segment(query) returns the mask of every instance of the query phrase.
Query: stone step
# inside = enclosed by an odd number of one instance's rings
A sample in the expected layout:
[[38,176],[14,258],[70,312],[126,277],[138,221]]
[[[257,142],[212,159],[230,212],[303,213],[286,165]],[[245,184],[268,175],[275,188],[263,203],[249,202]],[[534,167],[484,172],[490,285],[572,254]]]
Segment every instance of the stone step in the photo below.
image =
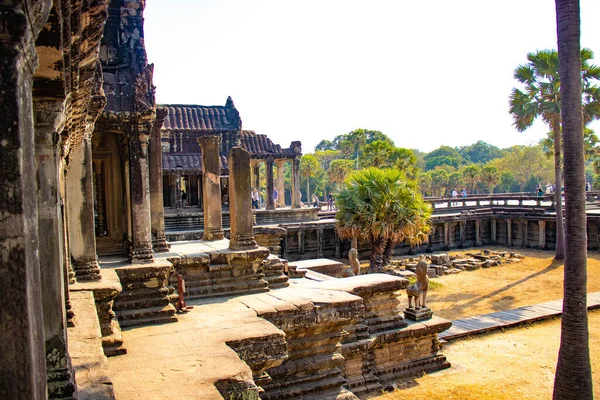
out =
[[162,307],[167,306],[170,302],[169,297],[159,297],[151,298],[146,297],[142,298],[126,300],[119,300],[115,301],[113,308],[115,312],[130,310],[137,310],[145,308]]
[[155,307],[132,310],[123,310],[117,312],[117,316],[120,323],[121,327],[135,326],[159,323],[171,322],[175,322],[178,320],[175,316],[176,310],[174,306],[170,304],[164,307]]
[[196,299],[217,296],[222,296],[239,295],[257,293],[266,292],[270,290],[265,282],[251,285],[239,286],[241,285],[215,285],[192,288],[186,287],[186,299]]

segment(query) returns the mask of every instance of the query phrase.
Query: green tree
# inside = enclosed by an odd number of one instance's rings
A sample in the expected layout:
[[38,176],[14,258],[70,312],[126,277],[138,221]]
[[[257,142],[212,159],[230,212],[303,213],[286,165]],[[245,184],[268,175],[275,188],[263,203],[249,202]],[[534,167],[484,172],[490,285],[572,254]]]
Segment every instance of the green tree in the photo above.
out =
[[324,139],[316,145],[315,149],[315,153],[317,151],[336,150],[334,142]]
[[378,140],[365,145],[362,150],[360,157],[360,164],[362,168],[373,167],[382,168],[388,166],[390,162],[391,155],[395,148],[389,142]]
[[432,180],[430,172],[426,172],[422,171],[418,176],[418,184],[420,188],[423,195],[426,196],[430,196],[435,195],[432,189]]
[[443,196],[446,190],[448,183],[448,173],[443,169],[438,169],[431,171],[432,187],[433,194],[436,195]]
[[460,147],[458,150],[459,153],[464,159],[473,163],[484,164],[488,162],[493,159],[501,157],[503,155],[503,151],[497,147],[480,140],[472,145]]
[[[566,400],[575,399],[590,400],[594,398],[589,342],[588,314],[586,301],[587,295],[587,248],[584,159],[583,126],[587,118],[585,106],[582,114],[582,70],[584,79],[583,89],[585,102],[585,94],[587,87],[586,76],[589,72],[586,58],[585,49],[580,50],[580,13],[578,0],[556,0],[559,70],[561,85],[561,115],[563,134],[565,180],[565,231],[567,239],[565,244],[566,256],[564,266],[564,295],[561,322],[561,338],[555,377],[553,400]],[[600,68],[595,67],[596,76],[600,75]],[[559,138],[554,130],[556,142]]]
[[507,171],[505,171],[501,173],[500,178],[500,182],[499,186],[503,189],[505,193],[509,193],[513,190],[512,189],[516,182],[516,180],[514,176],[511,172]]
[[418,166],[417,165],[417,158],[415,155],[413,150],[404,148],[395,147],[390,155],[390,166],[397,168],[404,172],[409,178],[414,179],[417,175]]
[[474,193],[476,185],[480,178],[481,170],[479,166],[475,164],[467,165],[463,170],[463,176],[465,180],[469,185],[469,189],[470,193]]
[[338,189],[345,179],[348,174],[352,171],[353,167],[353,163],[351,160],[341,159],[336,159],[331,162],[329,166],[328,173],[328,178],[334,185]]
[[459,172],[453,172],[448,175],[448,182],[447,186],[449,190],[456,189],[457,189],[458,192],[458,188],[462,187],[464,183],[463,175]]
[[508,171],[515,180],[515,185],[509,189],[502,186],[506,191],[524,191],[531,177],[535,176],[538,181],[534,183],[548,183],[554,180],[554,172],[552,160],[546,157],[540,144],[533,146],[514,146],[507,150],[505,155],[500,158],[492,160],[487,164],[495,166],[501,175]]
[[489,194],[493,193],[493,190],[499,180],[499,176],[498,171],[496,167],[492,165],[485,165],[481,170],[481,180],[487,190]]
[[299,171],[301,176],[306,180],[306,196],[308,201],[310,201],[310,178],[315,176],[320,169],[319,162],[317,158],[314,154],[306,154],[301,157],[300,162],[300,167]]
[[430,205],[424,201],[418,189],[416,182],[406,178],[402,172],[396,169],[387,169],[369,168],[364,170],[356,171],[349,175],[345,182],[344,188],[337,193],[336,203],[339,210],[336,215],[337,222],[336,227],[340,237],[348,239],[356,237],[361,237],[369,240],[372,245],[372,251],[370,259],[370,272],[381,272],[385,261],[386,249],[392,249],[395,243],[402,241],[407,241],[412,244],[419,244],[425,239],[429,229],[428,220],[431,213]]
[[[597,146],[600,140],[593,130],[588,128],[583,128],[584,156],[586,160],[597,155],[598,153],[598,148]],[[547,137],[540,140],[540,144],[541,144],[547,156],[552,156],[553,152],[554,142],[554,136],[552,131],[547,132]]]
[[[513,117],[515,127],[522,132],[531,126],[536,118],[540,117],[551,129],[554,140],[554,147],[555,179],[557,188],[562,188],[561,157],[561,101],[558,53],[554,50],[543,50],[528,54],[528,64],[519,65],[515,70],[514,75],[516,80],[524,86],[524,90],[513,88],[510,97],[510,112]],[[589,60],[593,58],[593,52],[587,48],[580,51],[581,69],[579,80],[583,91],[583,103],[579,104],[583,112],[583,123],[586,124],[600,116],[600,88],[595,85],[595,81],[600,79],[600,68],[590,64]],[[556,248],[555,259],[560,260],[564,258],[564,237],[561,190],[556,190]]]

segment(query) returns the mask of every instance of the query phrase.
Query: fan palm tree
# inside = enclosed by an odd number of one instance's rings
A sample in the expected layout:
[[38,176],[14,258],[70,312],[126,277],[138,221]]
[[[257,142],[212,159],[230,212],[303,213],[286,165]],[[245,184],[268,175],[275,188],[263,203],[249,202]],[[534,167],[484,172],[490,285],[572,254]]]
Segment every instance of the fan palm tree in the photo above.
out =
[[306,195],[310,202],[310,177],[315,176],[320,169],[319,162],[317,158],[314,154],[306,154],[301,157],[300,161],[300,165],[299,169],[300,175],[306,179]]
[[330,182],[334,183],[335,188],[340,188],[339,187],[343,182],[348,174],[352,171],[353,167],[353,162],[350,160],[342,159],[338,159],[332,161],[329,166],[328,175]]
[[[561,83],[561,111],[564,152],[565,180],[565,231],[567,239],[565,246],[563,314],[561,320],[561,339],[554,384],[553,399],[594,399],[589,350],[589,334],[586,299],[587,291],[587,244],[586,221],[583,125],[590,116],[586,114],[585,105],[582,113],[582,89],[586,101],[586,49],[580,51],[580,13],[578,0],[556,0],[559,68]],[[584,84],[582,88],[581,76],[584,76]],[[600,73],[596,66],[596,74]]]
[[[527,57],[529,62],[518,66],[514,72],[515,79],[524,85],[524,91],[513,87],[510,97],[510,112],[513,117],[513,125],[521,132],[530,127],[536,118],[540,117],[551,129],[554,140],[554,154],[556,190],[556,248],[555,259],[564,259],[564,237],[562,204],[561,143],[561,108],[560,79],[558,71],[558,53],[554,50],[542,50],[535,53],[529,53]],[[594,81],[600,79],[600,68],[590,64],[589,60],[593,58],[593,52],[587,48],[580,51],[581,63],[580,84],[584,93],[583,102],[578,106],[583,110],[584,124],[600,117],[600,87],[595,85]]]
[[337,222],[336,227],[341,238],[350,239],[356,237],[361,237],[370,241],[372,245],[372,251],[370,259],[370,272],[380,272],[384,264],[386,248],[391,250],[394,244],[403,241],[407,241],[412,245],[421,244],[429,230],[428,220],[431,213],[430,205],[423,200],[416,182],[405,178],[404,174],[396,169],[387,169],[369,168],[364,170],[356,171],[349,175],[345,182],[345,187],[336,193],[336,204],[339,210],[336,215]]

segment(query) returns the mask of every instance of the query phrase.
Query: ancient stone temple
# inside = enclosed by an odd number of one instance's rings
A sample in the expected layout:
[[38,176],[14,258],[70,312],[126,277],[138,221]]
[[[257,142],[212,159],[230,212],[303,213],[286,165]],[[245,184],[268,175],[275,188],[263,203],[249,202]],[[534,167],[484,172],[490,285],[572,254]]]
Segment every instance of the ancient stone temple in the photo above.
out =
[[[181,193],[185,192],[185,206],[201,206],[203,202],[202,173],[202,151],[197,139],[206,136],[218,136],[220,140],[219,153],[221,165],[221,178],[222,206],[228,206],[228,154],[232,147],[238,144],[250,153],[252,161],[252,175],[251,188],[259,190],[263,189],[265,198],[262,204],[268,209],[275,209],[274,190],[278,192],[278,207],[285,207],[286,190],[284,183],[284,170],[286,162],[290,164],[292,171],[292,178],[287,191],[288,205],[299,207],[299,201],[292,202],[292,194],[299,185],[299,159],[301,155],[301,142],[292,142],[290,148],[284,148],[273,143],[266,135],[258,134],[250,130],[242,130],[242,120],[230,96],[224,106],[174,105],[165,105],[159,106],[168,113],[161,128],[163,154],[164,194],[164,203],[166,207],[176,206],[181,197]],[[263,162],[265,166],[266,184],[261,187],[259,172]],[[277,169],[274,175],[274,165]]]
[[[408,284],[403,278],[379,275],[324,282],[292,281],[286,273],[287,263],[256,241],[248,189],[257,184],[257,163],[266,162],[267,209],[273,208],[274,164],[292,162],[292,207],[300,207],[297,192],[300,143],[294,141],[289,149],[281,149],[263,136],[241,130],[240,117],[230,99],[224,107],[179,106],[156,108],[151,66],[145,57],[143,19],[145,0],[102,0],[98,2],[26,0],[1,4],[0,67],[0,162],[0,222],[2,297],[0,316],[0,399],[115,399],[107,358],[134,361],[146,350],[163,351],[158,358],[166,363],[206,350],[202,341],[180,347],[176,329],[167,328],[180,324],[214,341],[212,358],[219,360],[225,355],[234,362],[208,370],[189,369],[201,377],[193,382],[169,381],[214,393],[210,398],[263,398],[351,399],[389,387],[395,378],[448,367],[436,336],[451,324],[437,317],[420,323],[404,322],[396,293]],[[163,170],[172,171],[173,165],[199,173],[195,192],[202,198],[204,239],[170,246],[165,239]],[[191,312],[198,319],[177,317],[175,307],[181,294],[172,287],[179,274],[186,279],[189,298],[214,299],[212,310],[233,310],[246,326],[260,326],[259,332],[229,325],[238,319],[236,315],[213,327],[189,324],[206,320],[201,304]],[[160,344],[136,346],[128,353],[126,334],[149,325],[168,336],[148,335],[144,342],[160,337]],[[224,238],[222,199],[228,196],[231,241]],[[169,398],[162,379],[147,379],[143,385],[159,384],[156,397]],[[127,388],[137,378],[133,373],[124,377]],[[145,367],[140,360],[124,372]],[[295,365],[311,365],[306,371],[298,371]],[[168,146],[166,158],[161,149]]]

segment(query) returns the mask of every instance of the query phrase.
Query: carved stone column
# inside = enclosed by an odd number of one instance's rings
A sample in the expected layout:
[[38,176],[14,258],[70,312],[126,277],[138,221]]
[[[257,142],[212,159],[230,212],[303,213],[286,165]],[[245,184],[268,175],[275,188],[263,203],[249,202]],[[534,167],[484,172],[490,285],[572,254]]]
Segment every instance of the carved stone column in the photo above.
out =
[[169,250],[170,246],[167,242],[165,234],[164,214],[163,193],[163,176],[162,153],[160,129],[168,113],[167,109],[157,109],[156,118],[153,124],[149,146],[150,162],[150,191],[151,213],[152,242],[154,252],[165,252]]
[[104,216],[104,199],[103,180],[102,161],[96,160],[98,161],[93,161],[94,174],[94,178],[96,201],[95,200],[96,208],[96,221],[95,228],[96,236],[102,236],[106,229],[106,222]]
[[466,221],[462,220],[459,222],[460,238],[460,247],[462,248],[466,247]]
[[[38,65],[34,49],[34,35],[31,31],[30,20],[21,8],[22,2],[4,2],[0,14],[0,24],[2,31],[0,38],[0,52],[2,59],[0,66],[0,115],[0,144],[2,149],[0,175],[0,243],[2,247],[0,266],[3,281],[2,294],[3,303],[0,315],[0,392],[3,398],[18,400],[35,400],[46,399],[46,376],[39,258],[38,249],[38,216],[36,197],[36,169],[31,88],[32,84],[31,69]],[[46,2],[47,9],[38,11],[40,21],[44,21],[52,2]]]
[[266,210],[275,210],[274,195],[274,181],[273,170],[274,162],[272,158],[266,159],[266,195],[267,199],[266,200]]
[[132,241],[130,251],[130,259],[132,263],[141,263],[152,262],[154,259],[152,247],[151,222],[151,214],[149,180],[149,166],[148,147],[150,136],[151,124],[139,124],[131,127],[131,131],[127,134],[129,153],[129,172],[132,227]]
[[301,204],[300,179],[300,159],[297,157],[293,159],[292,166],[292,182],[291,186],[292,198],[292,208],[300,208]]
[[512,221],[511,219],[507,219],[507,245],[508,247],[512,246]]
[[491,244],[496,244],[497,242],[497,220],[496,218],[492,218],[490,222],[491,222]]
[[538,220],[539,238],[539,249],[546,249],[546,221],[544,220]]
[[67,208],[68,216],[69,246],[72,266],[77,280],[82,281],[100,280],[99,269],[96,251],[93,185],[93,169],[91,139],[87,136],[70,152],[66,186],[68,199]]
[[305,233],[303,229],[299,229],[297,232],[298,247],[298,251],[299,255],[303,255],[304,253],[305,245],[304,241]]
[[449,238],[450,232],[450,227],[448,222],[444,222],[444,250],[448,250],[450,247],[450,236]]
[[276,160],[276,165],[277,173],[276,177],[277,183],[278,198],[278,202],[280,207],[286,207],[285,198],[285,194],[284,171],[285,160]]
[[481,221],[480,219],[476,219],[475,221],[476,225],[476,236],[475,240],[476,242],[476,246],[480,246],[482,245],[481,232]]
[[203,136],[197,139],[201,149],[202,154],[203,198],[204,224],[204,240],[220,240],[224,238],[224,234],[222,226],[221,192],[220,181],[220,170],[221,168],[219,151],[220,147],[220,136]]
[[233,250],[237,250],[257,248],[257,244],[254,237],[253,230],[253,220],[251,194],[250,173],[250,153],[241,147],[237,146],[231,149],[228,157],[229,179],[230,227],[231,225],[230,242],[229,247]]
[[75,390],[72,368],[67,345],[65,298],[65,268],[63,256],[63,221],[60,194],[60,170],[59,166],[61,149],[59,132],[64,128],[64,100],[34,101],[37,175],[38,228],[40,232],[39,254],[42,288],[42,302],[48,386],[49,398],[65,398],[71,396]]
[[521,247],[526,249],[527,245],[528,227],[528,222],[526,219],[522,219],[520,225],[521,229]]

